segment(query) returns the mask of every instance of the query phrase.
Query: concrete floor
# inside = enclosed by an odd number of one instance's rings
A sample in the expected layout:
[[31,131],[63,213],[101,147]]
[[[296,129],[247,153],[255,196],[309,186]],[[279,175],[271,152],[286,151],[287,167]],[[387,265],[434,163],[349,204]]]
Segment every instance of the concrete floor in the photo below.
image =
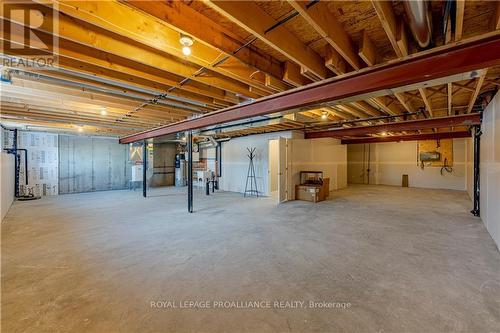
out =
[[[271,198],[245,198],[233,193],[218,193],[209,197],[196,193],[194,214],[186,214],[186,196],[175,189],[155,190],[150,198],[143,199],[140,192],[121,191],[59,196],[32,202],[16,202],[2,224],[2,332],[281,332],[500,332],[500,254],[480,221],[469,213],[471,203],[464,192],[414,189],[379,186],[353,186],[334,193],[333,200],[316,204],[296,201],[277,206]],[[270,301],[270,308],[248,309],[151,308],[151,301],[172,301],[173,307],[186,300],[201,301]],[[310,300],[343,303],[344,308],[316,309],[307,307]],[[305,302],[304,307],[282,309],[275,305],[274,300]]]

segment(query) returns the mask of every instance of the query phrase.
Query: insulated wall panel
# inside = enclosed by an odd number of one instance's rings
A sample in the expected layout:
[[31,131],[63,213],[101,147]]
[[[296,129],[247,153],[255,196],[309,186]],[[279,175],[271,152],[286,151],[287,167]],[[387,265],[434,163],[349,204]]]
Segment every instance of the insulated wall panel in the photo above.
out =
[[20,170],[20,195],[32,193],[37,196],[54,195],[58,195],[58,134],[40,132],[18,131],[18,148],[23,149],[27,149],[28,163],[28,184],[25,183],[25,163],[23,154]]

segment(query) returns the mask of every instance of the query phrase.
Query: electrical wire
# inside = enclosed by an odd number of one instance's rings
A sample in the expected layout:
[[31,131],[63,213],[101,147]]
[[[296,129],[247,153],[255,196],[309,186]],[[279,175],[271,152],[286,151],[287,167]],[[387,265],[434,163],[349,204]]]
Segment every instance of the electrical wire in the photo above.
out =
[[442,165],[440,172],[442,176],[444,174],[444,170],[445,171],[449,173],[451,173],[453,172],[453,168],[450,166],[448,164],[447,158],[445,158],[443,163],[443,167]]

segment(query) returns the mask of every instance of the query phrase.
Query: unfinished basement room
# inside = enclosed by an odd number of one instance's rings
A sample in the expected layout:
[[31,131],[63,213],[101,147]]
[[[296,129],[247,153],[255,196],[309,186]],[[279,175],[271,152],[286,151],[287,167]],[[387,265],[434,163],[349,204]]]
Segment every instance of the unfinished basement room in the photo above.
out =
[[373,0],[369,1],[297,0],[177,0],[147,1],[5,0],[0,3],[2,30],[0,97],[1,332],[10,333],[213,333],[338,333],[439,333],[443,332],[500,333],[500,1],[448,0]]

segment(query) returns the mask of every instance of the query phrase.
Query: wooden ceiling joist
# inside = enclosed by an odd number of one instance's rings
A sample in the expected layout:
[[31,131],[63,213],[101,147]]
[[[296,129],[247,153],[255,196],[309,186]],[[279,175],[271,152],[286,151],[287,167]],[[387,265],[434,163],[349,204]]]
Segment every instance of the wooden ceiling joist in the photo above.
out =
[[[208,1],[207,3],[214,9],[263,41],[276,50],[319,78],[324,79],[328,77],[328,74],[322,58],[314,51],[303,43],[286,29],[282,26],[277,26],[277,21],[275,20],[251,1]],[[267,31],[274,26],[276,26],[273,30]]]
[[[59,100],[53,99],[41,99],[36,96],[18,95],[12,95],[4,94],[2,97],[1,105],[20,110],[24,109],[24,110],[40,108],[41,109],[70,114],[78,113],[87,115],[96,116],[102,118],[101,111],[105,111],[107,117],[121,117],[129,114],[132,109],[128,108],[104,107],[91,101],[85,103],[72,101],[68,99],[63,99]],[[188,114],[182,114],[171,112],[159,111],[148,107],[140,111],[140,118],[148,121],[160,119],[167,120],[181,120],[186,118]]]
[[350,104],[361,110],[367,114],[371,116],[375,117],[383,115],[383,113],[381,112],[376,108],[371,105],[365,101],[357,101]]
[[486,69],[481,76],[477,79],[475,90],[472,95],[468,105],[467,112],[468,113],[470,113],[472,110],[474,106],[476,100],[483,85],[487,73]]
[[320,138],[331,137],[338,138],[352,136],[363,136],[385,132],[390,132],[413,131],[425,129],[442,128],[462,126],[468,126],[480,124],[481,120],[481,115],[477,114],[472,114],[447,117],[396,122],[359,127],[346,128],[323,131],[311,132],[306,134],[306,138]]
[[382,26],[385,31],[390,42],[397,56],[400,57],[408,55],[403,53],[405,49],[401,47],[397,37],[398,33],[398,22],[392,7],[392,1],[384,1],[372,0],[372,4],[376,12]]
[[[349,2],[330,2],[311,0],[289,0],[280,2],[207,0],[203,1],[125,1],[34,0],[29,9],[37,8],[44,16],[43,25],[31,30],[31,41],[23,39],[29,29],[12,29],[11,34],[1,34],[0,39],[25,47],[44,43],[52,47],[54,33],[58,38],[58,68],[50,71],[32,68],[22,70],[11,67],[4,75],[12,78],[13,85],[3,84],[1,106],[8,114],[2,114],[4,119],[35,122],[57,127],[65,120],[72,123],[80,118],[95,133],[121,134],[147,130],[155,127],[181,130],[216,120],[222,122],[251,115],[271,112],[300,113],[303,123],[323,122],[327,113],[327,122],[358,119],[355,125],[344,125],[358,128],[372,123],[389,122],[388,118],[368,119],[385,115],[413,114],[394,118],[394,122],[417,118],[415,111],[425,107],[431,117],[472,112],[480,92],[497,88],[498,67],[491,68],[487,76],[480,68],[500,65],[490,60],[474,67],[462,67],[462,75],[444,75],[444,68],[460,66],[461,57],[449,58],[450,65],[443,61],[421,66],[420,73],[410,73],[412,79],[419,75],[421,81],[410,86],[384,86],[378,91],[370,90],[377,84],[369,74],[356,88],[359,95],[346,97],[344,83],[379,68],[390,68],[401,63],[402,58],[420,49],[410,37],[402,4],[393,1]],[[500,28],[500,4],[467,3],[463,0],[456,0],[454,16],[449,18],[447,31],[434,28],[432,49],[446,43],[451,49],[481,44],[485,40],[500,36],[487,32]],[[301,87],[310,84],[311,91],[328,86],[335,91],[325,91],[314,98],[306,93],[300,102],[295,95],[310,90]],[[180,35],[192,36],[191,55],[185,56],[181,51]],[[286,129],[289,123],[251,129],[256,133]],[[4,6],[0,9],[1,23],[11,25],[6,20],[14,20],[13,28],[22,28],[23,20],[3,17]],[[410,63],[434,52],[427,49],[402,61]],[[432,14],[443,12],[444,2],[431,2]],[[468,55],[471,63],[486,57],[478,51]],[[59,29],[52,29],[53,17],[58,10]],[[391,83],[406,84],[408,80],[393,77]],[[24,57],[18,52],[11,50],[3,56]],[[437,80],[429,79],[438,72],[443,76]],[[65,129],[79,130],[77,126],[61,126]],[[13,5],[22,9],[26,4],[19,2]],[[198,119],[188,119],[200,114],[205,115]],[[110,128],[99,127],[99,121]],[[479,71],[475,78],[471,71]],[[293,101],[281,100],[289,96]],[[335,74],[340,77],[329,80]]]
[[[146,88],[128,84],[126,85],[122,85],[117,82],[102,81],[95,77],[82,76],[82,74],[72,73],[65,71],[28,70],[27,73],[30,73],[40,75],[45,79],[46,78],[58,80],[62,83],[85,86],[95,90],[102,90],[122,94],[139,96],[142,98],[149,99],[154,97],[163,92],[159,90],[146,89]],[[217,109],[217,107],[213,106],[213,101],[209,104],[200,103],[193,100],[180,97],[180,98],[173,94],[165,94],[164,100],[168,103],[179,104],[188,107],[191,111],[203,113],[203,109],[207,111],[211,111]]]
[[286,82],[296,87],[302,86],[311,83],[311,80],[310,80],[305,77],[301,75],[301,71],[300,66],[290,61],[285,61],[283,67],[284,65],[283,80]]
[[[191,48],[191,54],[188,59],[182,52],[181,48],[179,31],[173,29],[163,21],[116,1],[101,1],[95,2],[70,0],[72,1],[58,1],[60,11],[68,15],[111,32],[125,36],[141,44],[166,53],[184,61],[188,61],[200,67],[204,67],[217,73],[265,91],[266,91],[265,83],[252,79],[251,75],[255,69],[232,57],[227,58],[224,62],[220,62],[224,56],[219,49],[205,43],[194,43]],[[267,93],[272,93],[271,89]]]
[[[111,54],[69,41],[61,39],[58,46],[59,58],[59,67],[76,72],[82,72],[86,74],[104,78],[111,80],[121,80],[124,82],[132,84],[139,82],[145,86],[154,87],[157,89],[162,89],[161,85],[169,90],[173,87],[176,87],[175,91],[169,92],[180,97],[190,98],[203,103],[210,103],[212,98],[219,99],[222,101],[226,100],[232,103],[238,103],[239,99],[229,98],[224,90],[199,82],[192,80],[180,86],[179,84],[183,79],[182,77],[172,73],[168,73],[156,68],[139,63],[134,63],[129,60],[113,54]],[[47,45],[51,46],[50,35],[39,32],[38,37],[42,39]],[[19,36],[13,36],[18,40],[24,40]],[[185,91],[190,91],[186,95]],[[17,33],[16,29],[13,34]]]
[[465,6],[465,0],[456,0],[455,2],[456,6],[455,23],[455,41],[458,41],[462,39],[463,33],[463,25]]
[[[51,84],[16,78],[12,81],[12,85],[2,85],[2,93],[9,94],[33,94],[33,96],[38,96],[45,99],[49,97],[53,98],[69,100],[90,101],[94,101],[104,106],[116,107],[125,106],[134,108],[146,100],[134,98],[126,96],[117,96],[108,94],[101,92],[93,92],[80,88],[61,85]],[[158,104],[148,106],[151,108],[160,111],[168,112],[168,111],[187,114],[193,113],[193,110],[180,109],[172,106]]]
[[185,33],[195,38],[195,42],[199,41],[216,48],[228,55],[233,56],[245,64],[249,65],[262,72],[272,76],[276,79],[283,79],[283,70],[279,61],[267,55],[262,54],[249,47],[242,47],[247,43],[235,34],[180,1],[173,1],[169,2],[159,1],[127,1],[126,4],[137,8],[148,14],[153,16],[161,20],[172,28]]
[[448,132],[426,133],[420,134],[402,135],[386,136],[380,137],[360,138],[342,139],[341,142],[343,144],[360,144],[371,143],[394,142],[406,141],[427,140],[437,140],[455,138],[464,138],[471,137],[471,133],[467,131],[446,131]]
[[343,100],[392,88],[403,87],[447,77],[477,69],[500,65],[500,59],[497,55],[500,51],[500,36],[496,33],[484,37],[446,46],[405,59],[374,67],[348,75],[340,79],[330,79],[317,84],[307,86],[259,100],[253,103],[228,108],[220,112],[209,114],[183,122],[122,138],[121,142],[126,143],[178,132],[242,119],[254,116],[289,110],[296,110],[302,107]]
[[349,36],[345,31],[342,26],[329,10],[325,2],[314,2],[298,0],[289,0],[289,2],[298,13],[313,27],[315,31],[331,45],[338,53],[342,55],[351,66],[355,69],[362,68],[363,64],[357,53],[353,43]]
[[500,28],[500,1],[497,1],[497,4],[495,14],[493,18],[493,26],[495,30],[499,30]]
[[362,37],[360,43],[359,52],[358,52],[360,57],[362,58],[365,63],[371,66],[375,65],[377,62],[377,51],[373,43],[370,39],[365,29],[361,34]]
[[[129,40],[125,40],[96,27],[82,21],[78,21],[62,13],[58,15],[58,23],[59,28],[56,33],[59,38],[69,40],[101,51],[119,56],[126,54],[128,59],[140,63],[153,67],[197,81],[245,96],[253,98],[260,97],[250,93],[247,85],[232,79],[220,75],[207,69],[208,75],[197,75],[200,71],[200,66],[195,65],[187,62],[180,62],[174,57],[163,52],[142,46]],[[40,11],[44,16],[44,20],[41,26],[36,29],[48,33],[52,33],[53,19],[53,13],[50,9],[40,5],[36,9]]]
[[428,98],[426,93],[425,88],[419,88],[418,90],[421,96],[425,106],[426,110],[428,113],[430,117],[432,117],[434,116],[432,106],[431,106],[429,98]]
[[346,67],[348,66],[346,62],[342,56],[330,45],[325,46],[325,66],[333,72],[338,75],[340,75],[347,72],[348,68]]

